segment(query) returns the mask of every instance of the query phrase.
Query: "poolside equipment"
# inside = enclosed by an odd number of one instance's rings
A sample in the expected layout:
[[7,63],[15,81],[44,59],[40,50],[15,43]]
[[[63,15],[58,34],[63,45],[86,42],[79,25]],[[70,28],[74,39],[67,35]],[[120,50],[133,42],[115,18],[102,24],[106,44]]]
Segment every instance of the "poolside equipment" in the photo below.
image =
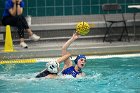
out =
[[10,25],[7,25],[6,28],[6,32],[5,41],[4,52],[13,52],[14,51],[12,38],[11,33]]
[[[121,41],[124,36],[126,38],[127,36],[128,42],[130,41],[129,36],[129,34],[127,28],[127,24],[126,26],[127,20],[126,21],[125,16],[123,12],[123,9],[121,5],[116,3],[106,3],[102,5],[103,15],[104,20],[105,22],[106,30],[104,31],[106,31],[104,35],[103,42],[105,41],[109,41],[111,43],[112,42],[111,37],[113,36],[112,32],[113,33],[112,31],[115,31],[111,28],[115,25],[123,23],[122,24],[122,28],[123,28],[122,32],[120,32],[121,34],[119,38],[120,39],[116,39],[120,41]],[[119,15],[117,14],[116,16],[116,14],[111,16],[106,13],[112,13],[110,12],[114,13],[112,12],[117,13],[119,13]]]
[[39,61],[36,59],[15,59],[13,60],[6,60],[0,61],[0,64],[13,64],[26,63],[35,63]]
[[76,32],[81,35],[87,35],[89,33],[90,29],[90,25],[86,22],[79,22],[76,26]]
[[44,62],[48,62],[53,60],[55,59],[49,58],[31,58],[29,59],[8,59],[0,60],[0,64],[20,64],[31,63]]

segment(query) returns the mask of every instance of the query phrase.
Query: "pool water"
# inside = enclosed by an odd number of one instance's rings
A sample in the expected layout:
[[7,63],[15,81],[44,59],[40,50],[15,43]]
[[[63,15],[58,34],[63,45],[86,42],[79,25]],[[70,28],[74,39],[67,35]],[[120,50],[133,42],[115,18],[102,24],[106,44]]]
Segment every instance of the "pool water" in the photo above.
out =
[[62,78],[62,77],[55,79],[50,79],[40,78],[38,79],[34,78],[37,74],[40,71],[45,68],[45,63],[25,64],[18,64],[0,65],[0,93],[140,93],[140,57],[111,57],[109,58],[98,58],[88,59],[85,67],[82,71],[86,73],[86,76],[81,78],[75,79],[77,78]]

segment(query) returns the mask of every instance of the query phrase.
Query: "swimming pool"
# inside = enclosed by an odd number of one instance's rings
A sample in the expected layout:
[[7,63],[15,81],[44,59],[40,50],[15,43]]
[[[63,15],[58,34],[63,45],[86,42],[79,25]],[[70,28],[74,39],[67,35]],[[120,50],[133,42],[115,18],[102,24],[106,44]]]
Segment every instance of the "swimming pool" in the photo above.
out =
[[85,77],[76,79],[77,78],[64,78],[50,79],[40,78],[38,79],[34,78],[38,72],[45,68],[45,64],[44,62],[40,63],[28,64],[18,64],[0,65],[0,93],[140,93],[140,56],[133,56],[133,58],[130,54],[129,56],[125,55],[126,56],[107,56],[103,57],[101,56],[95,57],[88,59],[86,66],[83,70],[86,74],[86,76]]

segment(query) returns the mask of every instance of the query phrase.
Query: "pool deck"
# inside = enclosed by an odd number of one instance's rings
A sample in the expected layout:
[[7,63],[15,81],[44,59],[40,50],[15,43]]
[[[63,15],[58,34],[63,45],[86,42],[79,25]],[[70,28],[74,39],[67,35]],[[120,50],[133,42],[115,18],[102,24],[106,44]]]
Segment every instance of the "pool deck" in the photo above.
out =
[[[82,37],[77,40],[70,46],[68,50],[72,53],[72,55],[82,54],[89,55],[103,55],[118,54],[135,53],[140,53],[140,40],[138,39],[135,40],[131,39],[130,42],[124,40],[122,41],[112,41],[112,43],[108,42],[103,42],[102,39],[86,38]],[[1,60],[12,59],[24,59],[37,58],[41,58],[56,57],[61,56],[61,49],[62,45],[71,37],[66,37],[68,38],[51,39],[43,40],[35,42],[29,41],[27,43],[29,47],[28,49],[24,49],[19,46],[19,44],[14,44],[14,52],[3,52],[4,48],[4,45],[0,45],[0,62]]]

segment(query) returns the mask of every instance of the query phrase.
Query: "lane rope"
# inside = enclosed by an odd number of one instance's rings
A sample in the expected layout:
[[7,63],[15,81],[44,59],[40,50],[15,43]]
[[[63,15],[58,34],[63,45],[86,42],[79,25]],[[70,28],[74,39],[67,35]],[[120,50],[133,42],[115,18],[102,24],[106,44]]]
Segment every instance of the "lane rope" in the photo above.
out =
[[[55,58],[39,58],[25,59],[18,59],[6,60],[2,60],[1,59],[0,64],[14,64],[27,63],[32,63],[43,62],[47,62],[57,60],[56,56]],[[117,54],[115,55],[107,55],[95,56],[97,55],[93,56],[88,56],[85,58],[90,59],[97,59],[110,58],[117,57],[121,58],[130,57],[140,57],[140,54],[123,54],[119,55]],[[73,58],[72,56],[72,60],[74,60],[76,56],[74,56]]]

